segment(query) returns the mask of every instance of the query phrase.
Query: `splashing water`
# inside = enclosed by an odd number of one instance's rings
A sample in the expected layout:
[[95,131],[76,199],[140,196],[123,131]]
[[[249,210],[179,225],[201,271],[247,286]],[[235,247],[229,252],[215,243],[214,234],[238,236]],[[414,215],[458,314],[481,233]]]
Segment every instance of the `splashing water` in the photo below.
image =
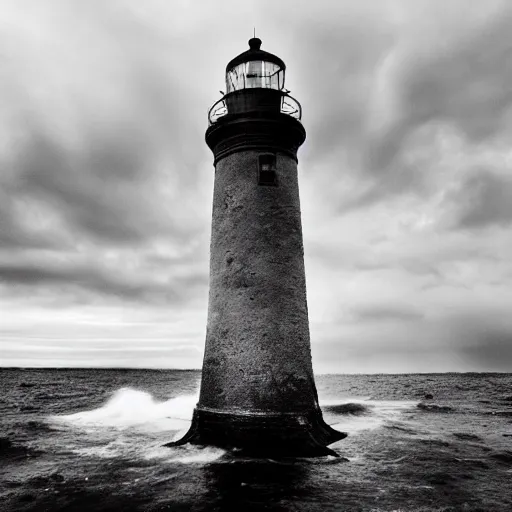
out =
[[[164,401],[156,401],[150,393],[130,388],[121,388],[101,407],[91,410],[66,415],[52,416],[49,421],[67,429],[72,440],[68,448],[79,455],[106,458],[125,457],[150,461],[189,463],[205,463],[216,460],[227,452],[218,448],[191,446],[168,448],[161,447],[165,443],[179,438],[189,429],[194,407],[198,399],[198,395],[183,395]],[[414,402],[404,401],[378,401],[360,398],[356,399],[346,398],[342,400],[327,400],[321,402],[326,420],[336,429],[347,432],[351,435],[367,430],[375,429],[390,421],[396,421],[404,410],[414,406]]]
[[172,448],[164,448],[161,444],[182,436],[190,426],[193,410],[197,400],[197,395],[184,395],[162,402],[156,401],[149,393],[129,388],[123,388],[116,391],[106,404],[96,409],[67,415],[53,416],[48,421],[65,427],[73,432],[77,429],[82,433],[86,433],[88,446],[83,446],[84,437],[78,436],[80,444],[73,440],[68,447],[76,454],[87,457],[113,458],[120,457],[143,460],[153,460],[165,463],[205,463],[214,461],[224,455],[225,451],[218,448],[191,446]]
[[197,401],[197,395],[184,395],[162,402],[157,402],[149,393],[128,388],[122,388],[115,392],[105,405],[97,409],[61,416],[52,416],[51,421],[82,427],[111,428],[122,429],[141,429],[147,431],[154,432],[182,430],[190,424],[194,406]]

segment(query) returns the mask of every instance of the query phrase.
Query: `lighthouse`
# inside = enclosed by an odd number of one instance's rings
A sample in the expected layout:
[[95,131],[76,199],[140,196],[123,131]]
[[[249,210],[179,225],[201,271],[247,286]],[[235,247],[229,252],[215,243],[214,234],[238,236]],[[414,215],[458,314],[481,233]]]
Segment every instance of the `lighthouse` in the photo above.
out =
[[307,136],[301,121],[301,106],[285,89],[285,64],[280,58],[261,49],[261,39],[251,38],[248,49],[230,61],[226,69],[226,94],[209,109],[206,142],[213,153],[215,170],[210,257],[210,283],[206,340],[199,400],[194,411],[191,428],[181,440],[169,445],[191,443],[232,448],[256,456],[315,456],[335,453],[327,446],[347,436],[331,428],[324,422],[320,408],[312,369],[297,167],[297,152]]

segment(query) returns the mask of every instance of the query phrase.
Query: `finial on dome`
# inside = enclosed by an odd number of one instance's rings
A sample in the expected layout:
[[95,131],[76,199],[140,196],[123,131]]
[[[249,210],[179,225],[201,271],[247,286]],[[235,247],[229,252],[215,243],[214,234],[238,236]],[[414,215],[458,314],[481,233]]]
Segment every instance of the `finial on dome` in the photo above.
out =
[[261,45],[262,43],[261,39],[254,37],[250,39],[248,43],[251,50],[260,50]]

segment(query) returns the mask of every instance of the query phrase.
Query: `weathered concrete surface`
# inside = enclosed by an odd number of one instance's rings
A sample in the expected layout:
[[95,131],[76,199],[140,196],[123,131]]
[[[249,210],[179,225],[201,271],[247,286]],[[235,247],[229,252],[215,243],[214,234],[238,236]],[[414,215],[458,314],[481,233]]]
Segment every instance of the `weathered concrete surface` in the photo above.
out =
[[277,154],[276,163],[278,186],[258,186],[258,151],[243,151],[228,156],[217,162],[213,206],[210,270],[210,291],[206,345],[199,407],[236,412],[307,412],[318,408],[311,361],[300,209],[296,162],[287,155]]

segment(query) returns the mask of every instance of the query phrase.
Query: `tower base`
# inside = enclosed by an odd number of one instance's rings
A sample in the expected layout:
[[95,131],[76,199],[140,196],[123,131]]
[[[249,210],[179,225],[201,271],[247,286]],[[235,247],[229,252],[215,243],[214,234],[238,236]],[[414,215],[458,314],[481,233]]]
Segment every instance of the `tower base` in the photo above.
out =
[[200,445],[210,445],[230,449],[235,449],[242,454],[256,457],[299,456],[311,457],[325,455],[339,455],[326,446],[347,437],[346,433],[336,431],[325,423],[320,410],[315,410],[308,413],[241,413],[225,412],[197,407],[194,411],[191,427],[185,436],[179,440],[165,444],[166,447],[179,446],[188,443]]

